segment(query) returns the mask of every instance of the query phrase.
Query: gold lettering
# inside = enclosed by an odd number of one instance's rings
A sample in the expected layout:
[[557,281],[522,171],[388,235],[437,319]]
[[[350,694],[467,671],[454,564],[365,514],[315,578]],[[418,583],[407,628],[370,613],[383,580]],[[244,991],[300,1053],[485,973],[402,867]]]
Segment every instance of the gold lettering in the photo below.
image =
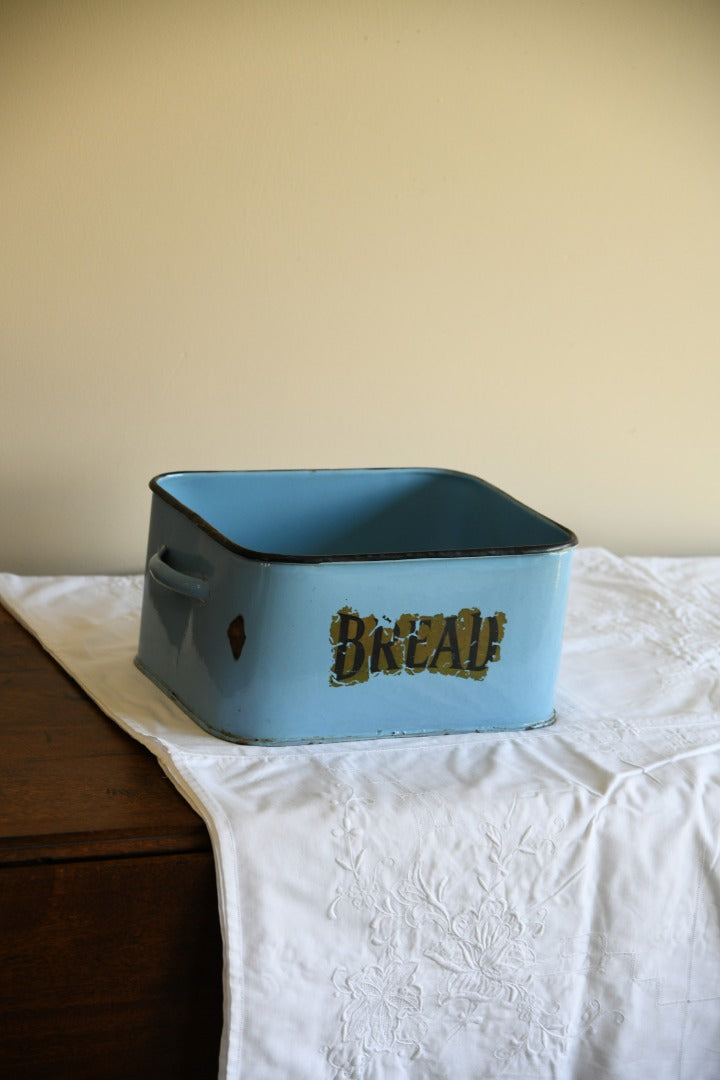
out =
[[330,641],[333,658],[329,683],[334,686],[352,685],[367,682],[370,675],[406,673],[417,674],[427,672],[481,680],[487,675],[488,665],[500,660],[500,645],[505,631],[506,617],[503,611],[484,617],[478,608],[463,608],[455,615],[432,615],[402,614],[392,626],[386,618],[383,623],[374,615],[362,615],[346,606],[332,617],[330,629]]

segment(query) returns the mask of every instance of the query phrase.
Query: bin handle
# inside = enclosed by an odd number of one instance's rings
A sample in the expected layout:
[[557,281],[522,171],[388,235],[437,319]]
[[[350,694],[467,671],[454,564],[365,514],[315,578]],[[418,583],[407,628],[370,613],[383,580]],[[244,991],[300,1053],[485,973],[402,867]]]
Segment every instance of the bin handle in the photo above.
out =
[[167,545],[162,545],[154,555],[148,560],[148,571],[153,580],[159,585],[183,596],[204,603],[209,597],[209,585],[206,579],[183,573],[173,568],[165,561],[168,550]]

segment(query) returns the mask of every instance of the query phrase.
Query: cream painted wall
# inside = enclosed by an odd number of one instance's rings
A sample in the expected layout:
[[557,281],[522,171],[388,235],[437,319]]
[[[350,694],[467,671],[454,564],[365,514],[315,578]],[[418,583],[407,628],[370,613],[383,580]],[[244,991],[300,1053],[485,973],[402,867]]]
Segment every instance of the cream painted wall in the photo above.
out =
[[635,553],[720,553],[717,413],[720,382],[720,3],[691,0],[408,0],[404,2],[242,2],[6,0],[0,7],[0,432],[0,568],[22,572],[130,571],[142,567],[152,474],[168,469],[430,464],[476,472],[575,529],[583,542]]

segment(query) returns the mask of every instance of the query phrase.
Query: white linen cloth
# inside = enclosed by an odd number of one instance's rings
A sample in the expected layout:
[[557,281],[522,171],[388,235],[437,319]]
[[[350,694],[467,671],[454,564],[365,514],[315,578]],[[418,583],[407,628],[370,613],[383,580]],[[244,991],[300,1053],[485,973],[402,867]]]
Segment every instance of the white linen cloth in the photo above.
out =
[[540,1077],[561,1080],[719,1080],[720,1062],[720,559],[622,559],[602,549],[579,549],[575,556],[554,727],[533,731],[272,748],[233,746],[204,733],[134,667],[142,586],[141,577],[0,577],[1,599],[112,718],[153,752],[168,775],[208,824],[215,854],[225,955],[225,1021],[219,1076],[239,1080],[467,1080]]

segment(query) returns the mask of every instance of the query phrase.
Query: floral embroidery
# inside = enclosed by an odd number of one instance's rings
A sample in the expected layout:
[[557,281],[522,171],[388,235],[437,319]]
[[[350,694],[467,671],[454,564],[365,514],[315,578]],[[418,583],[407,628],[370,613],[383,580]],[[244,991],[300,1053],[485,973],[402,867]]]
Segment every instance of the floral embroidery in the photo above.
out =
[[[326,1052],[336,1080],[373,1080],[402,1059],[422,1060],[422,1077],[451,1078],[442,1063],[451,1059],[453,1040],[476,1030],[483,1044],[488,1023],[496,1030],[491,1055],[495,1075],[561,1049],[606,1017],[622,1022],[622,1015],[603,1008],[596,999],[584,1003],[577,1014],[562,1015],[558,999],[546,997],[549,989],[581,971],[602,970],[608,953],[600,938],[576,942],[566,939],[540,950],[546,923],[547,905],[573,883],[576,873],[556,881],[548,870],[566,824],[557,817],[546,829],[515,824],[521,813],[515,798],[501,823],[480,822],[452,863],[463,867],[461,881],[441,874],[421,825],[433,820],[430,832],[442,835],[446,820],[435,801],[429,820],[427,792],[411,808],[417,812],[418,842],[410,844],[405,860],[386,853],[372,861],[373,844],[364,831],[368,802],[346,788],[341,827],[333,832],[342,849],[336,860],[344,878],[330,907],[330,918],[341,918],[344,904],[367,917],[368,948],[374,958],[352,970],[341,968],[332,978],[340,1003],[341,1044]],[[519,860],[526,861],[537,881],[521,899],[507,892]],[[392,784],[405,806],[414,801],[398,780]]]
[[437,950],[426,955],[449,973],[448,986],[448,999],[461,998],[470,1003],[506,999],[511,1001],[524,994],[523,974],[535,960],[535,954],[526,937],[526,928],[506,901],[490,898],[480,908],[461,913],[450,920],[448,934]]
[[344,1041],[360,1040],[364,1052],[386,1051],[399,1044],[417,1048],[417,1039],[423,1024],[418,1020],[421,1009],[421,989],[413,980],[418,966],[411,963],[395,961],[383,968],[378,965],[371,965],[352,975],[346,975],[340,982],[338,972],[334,979],[335,987],[349,998],[342,1011],[342,1033]]

